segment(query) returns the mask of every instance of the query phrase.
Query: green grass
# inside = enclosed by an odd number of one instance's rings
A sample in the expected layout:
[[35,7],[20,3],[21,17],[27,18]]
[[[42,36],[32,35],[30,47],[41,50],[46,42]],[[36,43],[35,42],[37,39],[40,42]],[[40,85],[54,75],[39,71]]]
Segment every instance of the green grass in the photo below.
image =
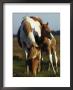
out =
[[[25,55],[22,49],[22,48],[19,47],[17,40],[17,38],[13,38],[13,77],[27,77],[26,70],[26,64],[25,59]],[[47,56],[42,56],[44,57],[44,61],[42,62],[41,63],[41,70],[39,73],[38,72],[36,77],[60,77],[60,36],[55,36],[55,37],[57,41],[57,55],[59,60],[58,65],[58,71],[56,75],[54,74],[51,67],[50,68],[48,72],[49,63],[48,58]],[[31,72],[29,76],[33,76],[31,74]]]

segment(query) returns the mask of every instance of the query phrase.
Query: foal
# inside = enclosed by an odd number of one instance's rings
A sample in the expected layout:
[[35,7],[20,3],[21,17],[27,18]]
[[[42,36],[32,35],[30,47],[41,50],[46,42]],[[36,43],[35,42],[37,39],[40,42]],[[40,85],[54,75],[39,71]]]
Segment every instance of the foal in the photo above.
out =
[[57,68],[58,59],[56,53],[56,40],[52,34],[50,28],[48,26],[48,22],[47,24],[43,24],[42,27],[41,35],[42,39],[42,44],[43,42],[42,46],[42,50],[41,48],[42,52],[45,51],[46,51],[49,57],[50,62],[54,73],[55,75],[56,73],[53,63],[52,52],[53,50],[55,60],[56,68]]

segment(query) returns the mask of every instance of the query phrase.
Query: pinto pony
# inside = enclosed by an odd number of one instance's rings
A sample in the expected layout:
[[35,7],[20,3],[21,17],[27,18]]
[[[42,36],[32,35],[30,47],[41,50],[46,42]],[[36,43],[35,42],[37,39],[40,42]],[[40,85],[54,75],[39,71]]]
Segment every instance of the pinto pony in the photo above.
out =
[[[38,43],[37,43],[40,38],[41,36],[41,25],[39,21],[39,18],[36,20],[37,17],[33,18],[35,17],[31,17],[31,18],[27,16],[26,16],[23,21],[22,21],[17,34],[18,40],[18,42],[21,48],[23,48],[23,49],[25,53],[26,59],[27,62],[29,56],[31,56],[32,67],[33,67],[32,71],[35,76],[36,74],[36,70],[39,66],[40,68],[40,64],[38,65],[39,58],[41,61],[41,54],[37,55],[36,53],[34,56],[36,58],[33,58],[33,56],[31,54],[34,50],[39,53],[39,50],[36,48],[39,47]],[[29,65],[27,65],[27,75],[29,72]],[[30,53],[30,54],[27,53],[31,52]],[[40,71],[40,70],[41,69],[37,70]],[[36,41],[37,38],[37,42]],[[35,66],[34,64],[35,62]],[[33,60],[34,59],[36,60]]]

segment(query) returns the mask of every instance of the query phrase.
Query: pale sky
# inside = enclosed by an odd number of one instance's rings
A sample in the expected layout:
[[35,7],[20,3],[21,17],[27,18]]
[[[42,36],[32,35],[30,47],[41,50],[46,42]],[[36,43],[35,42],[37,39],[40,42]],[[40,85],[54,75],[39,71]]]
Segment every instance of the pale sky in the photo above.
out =
[[60,13],[13,13],[13,34],[16,34],[20,25],[22,20],[23,20],[23,17],[28,16],[38,16],[42,19],[44,23],[47,23],[48,22],[51,29],[55,30],[53,31],[60,30]]

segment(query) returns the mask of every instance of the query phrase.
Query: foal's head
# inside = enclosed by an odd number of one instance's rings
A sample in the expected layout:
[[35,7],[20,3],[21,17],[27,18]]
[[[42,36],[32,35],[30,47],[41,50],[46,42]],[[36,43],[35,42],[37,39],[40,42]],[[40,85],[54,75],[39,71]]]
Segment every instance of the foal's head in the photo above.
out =
[[51,31],[48,25],[48,21],[46,24],[42,24],[41,31],[41,32],[42,37],[46,37],[44,36],[48,37],[49,36]]

